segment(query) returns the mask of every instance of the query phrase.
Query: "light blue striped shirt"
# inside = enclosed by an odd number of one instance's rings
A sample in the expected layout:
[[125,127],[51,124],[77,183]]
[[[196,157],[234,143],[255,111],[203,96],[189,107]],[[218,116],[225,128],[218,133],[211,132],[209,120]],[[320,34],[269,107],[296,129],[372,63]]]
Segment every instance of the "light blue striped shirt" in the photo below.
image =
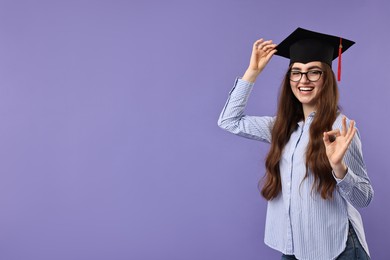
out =
[[[344,161],[348,168],[346,176],[342,179],[335,178],[337,183],[333,198],[325,200],[312,188],[314,177],[310,170],[308,178],[304,179],[306,171],[305,160],[305,154],[309,139],[309,128],[315,113],[311,113],[305,122],[299,122],[297,130],[293,132],[283,151],[280,163],[282,190],[278,197],[268,202],[266,218],[265,235],[265,244],[285,254],[294,255],[299,259],[306,260],[327,260],[334,259],[345,250],[347,240],[349,221],[350,221],[364,249],[369,253],[361,217],[356,208],[368,206],[373,197],[373,190],[368,177],[363,159],[359,133],[356,134],[344,157]],[[246,105],[254,84],[237,79],[219,118],[218,125],[224,129],[237,135],[269,143],[271,142],[271,130],[276,117],[260,117],[243,115]],[[333,125],[333,129],[341,129],[343,116],[339,115]]]

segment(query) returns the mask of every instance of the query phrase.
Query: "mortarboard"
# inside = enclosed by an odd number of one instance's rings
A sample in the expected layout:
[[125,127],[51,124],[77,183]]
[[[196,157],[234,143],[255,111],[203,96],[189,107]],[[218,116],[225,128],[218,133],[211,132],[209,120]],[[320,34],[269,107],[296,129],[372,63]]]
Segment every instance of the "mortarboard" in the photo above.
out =
[[276,47],[277,51],[275,55],[281,56],[290,59],[290,64],[297,62],[306,63],[314,61],[320,61],[326,63],[332,68],[332,61],[337,57],[339,57],[338,66],[338,79],[340,82],[341,74],[341,53],[345,51],[355,43],[355,42],[337,36],[329,35],[307,30],[302,28],[298,28],[285,39]]

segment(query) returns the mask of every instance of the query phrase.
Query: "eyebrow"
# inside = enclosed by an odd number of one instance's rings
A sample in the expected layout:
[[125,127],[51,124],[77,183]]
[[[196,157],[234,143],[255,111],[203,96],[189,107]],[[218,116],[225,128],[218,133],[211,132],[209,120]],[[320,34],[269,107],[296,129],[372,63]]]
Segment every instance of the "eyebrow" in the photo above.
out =
[[[318,66],[312,66],[307,69],[308,70],[317,69],[321,70],[322,68]],[[293,67],[292,66],[291,70],[296,70],[301,71],[301,68]]]

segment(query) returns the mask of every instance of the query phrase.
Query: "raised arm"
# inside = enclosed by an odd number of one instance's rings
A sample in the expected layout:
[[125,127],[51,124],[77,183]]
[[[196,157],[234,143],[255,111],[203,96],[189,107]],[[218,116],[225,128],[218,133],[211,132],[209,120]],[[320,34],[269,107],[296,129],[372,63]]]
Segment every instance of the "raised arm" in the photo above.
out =
[[255,81],[258,75],[259,75],[276,51],[275,49],[276,45],[271,43],[273,41],[265,41],[262,38],[254,43],[251,56],[250,63],[242,79],[237,79],[232,90],[230,91],[228,99],[221,113],[217,124],[222,128],[232,133],[248,138],[267,142],[271,142],[271,131],[274,121],[274,117],[264,117],[248,116],[244,115],[244,110]]

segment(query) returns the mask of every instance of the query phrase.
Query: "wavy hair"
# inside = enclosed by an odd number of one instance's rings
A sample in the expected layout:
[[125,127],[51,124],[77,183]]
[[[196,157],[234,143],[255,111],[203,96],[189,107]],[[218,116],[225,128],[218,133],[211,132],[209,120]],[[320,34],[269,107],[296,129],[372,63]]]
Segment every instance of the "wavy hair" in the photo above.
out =
[[[330,131],[339,111],[338,103],[339,95],[337,84],[334,73],[328,64],[322,63],[323,71],[323,86],[319,93],[316,103],[316,113],[310,127],[310,139],[307,147],[306,156],[306,172],[305,179],[308,175],[308,169],[310,169],[314,176],[314,182],[311,190],[316,189],[323,199],[328,199],[332,197],[336,182],[331,173],[332,169],[326,155],[325,147],[323,143],[323,131]],[[272,131],[271,147],[265,161],[266,171],[265,175],[261,181],[263,184],[261,191],[262,196],[267,200],[271,200],[277,197],[282,188],[279,165],[284,147],[289,140],[291,135],[297,128],[297,122],[304,120],[304,115],[302,105],[292,92],[289,77],[287,72],[283,80],[279,96],[276,119]]]

